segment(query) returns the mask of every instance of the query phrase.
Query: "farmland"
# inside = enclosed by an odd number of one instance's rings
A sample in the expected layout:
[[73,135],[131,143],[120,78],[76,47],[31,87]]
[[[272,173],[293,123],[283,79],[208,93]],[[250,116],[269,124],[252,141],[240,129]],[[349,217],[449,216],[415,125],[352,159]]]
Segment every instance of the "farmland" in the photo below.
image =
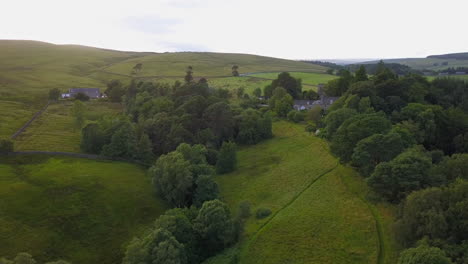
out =
[[[206,263],[223,263],[236,254],[240,259],[240,263],[263,263],[267,259],[275,263],[370,263],[377,262],[380,242],[376,226],[375,216],[380,217],[385,211],[374,207],[356,193],[364,195],[366,186],[362,179],[351,169],[336,165],[338,161],[329,154],[327,145],[324,141],[306,133],[301,126],[278,121],[274,126],[275,138],[252,147],[241,149],[239,153],[239,167],[236,172],[218,177],[216,181],[220,184],[222,197],[235,212],[242,201],[250,201],[253,213],[259,208],[268,208],[273,212],[268,218],[259,220],[252,216],[246,223],[244,238],[238,248],[232,249],[219,256]],[[385,263],[394,263],[396,251],[391,232],[385,232],[381,239],[389,240],[388,247],[383,250],[388,256]],[[385,230],[391,227],[392,214],[385,216],[390,222],[381,223]]]
[[2,158],[0,165],[0,207],[0,256],[11,256],[19,252],[29,252],[41,261],[62,258],[67,259],[75,263],[119,263],[122,256],[122,245],[141,231],[166,209],[166,205],[154,197],[150,182],[143,169],[135,165],[118,162],[110,162],[68,158],[51,158],[43,156],[17,156],[19,157]]

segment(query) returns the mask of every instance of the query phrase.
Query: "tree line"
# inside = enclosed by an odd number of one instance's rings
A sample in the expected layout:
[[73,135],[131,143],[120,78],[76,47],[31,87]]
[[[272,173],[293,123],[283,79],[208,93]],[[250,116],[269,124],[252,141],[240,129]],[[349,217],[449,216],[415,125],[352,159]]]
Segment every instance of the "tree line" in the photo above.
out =
[[366,179],[368,184],[378,196],[392,203],[399,204],[402,208],[397,223],[398,236],[404,246],[412,248],[401,253],[400,263],[468,263],[468,206],[468,153],[468,83],[454,79],[437,79],[431,82],[418,74],[408,74],[402,77],[396,74],[381,61],[374,76],[368,77],[365,68],[361,67],[355,74],[345,73],[339,78],[328,83],[325,89],[327,93],[342,96],[339,100],[331,106],[327,115],[319,121],[319,135],[329,140],[331,144],[331,151],[343,162],[355,166]]

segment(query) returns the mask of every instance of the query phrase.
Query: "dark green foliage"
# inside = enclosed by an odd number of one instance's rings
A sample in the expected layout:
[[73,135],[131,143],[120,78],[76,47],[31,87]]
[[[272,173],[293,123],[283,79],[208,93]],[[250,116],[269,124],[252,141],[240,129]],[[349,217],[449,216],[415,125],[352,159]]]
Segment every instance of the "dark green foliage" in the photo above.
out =
[[201,247],[205,249],[204,253],[208,256],[211,256],[233,243],[235,235],[234,230],[234,224],[231,218],[230,212],[226,204],[223,203],[218,200],[212,200],[204,203],[197,216],[194,222],[194,229],[201,239]]
[[188,66],[186,70],[186,74],[184,78],[185,82],[188,83],[192,82],[193,80],[193,68],[192,66]]
[[466,224],[468,220],[468,182],[460,180],[446,187],[438,188],[431,188],[415,192],[408,196],[407,200],[404,204],[401,217],[398,221],[396,226],[401,239],[405,244],[410,245],[423,238],[428,238],[428,243],[442,248],[453,261],[457,263],[464,264],[468,257],[468,227]]
[[297,123],[304,121],[304,113],[300,111],[292,110],[287,115],[288,120],[292,122]]
[[12,141],[8,139],[0,139],[0,154],[6,154],[14,151],[14,145],[13,141]]
[[196,191],[195,191],[193,204],[198,207],[199,207],[206,201],[214,200],[214,199],[218,198],[219,192],[217,183],[214,181],[210,175],[199,175],[195,183],[196,185]]
[[209,165],[215,166],[217,162],[219,153],[217,150],[213,149],[207,149],[206,156],[206,160]]
[[123,95],[125,95],[126,91],[126,90],[122,83],[118,80],[112,80],[107,84],[107,88],[104,93],[106,94],[111,102],[121,102],[122,100]]
[[[13,260],[9,260],[6,258],[0,258],[0,264],[34,264],[38,263],[33,257],[31,254],[24,252],[20,253],[18,253]],[[48,262],[44,264],[70,264],[69,262],[62,260],[57,260],[59,261]]]
[[363,81],[367,81],[368,80],[367,71],[366,73],[366,69],[362,64],[360,67],[355,73],[354,81],[357,82]]
[[452,261],[446,257],[445,252],[440,249],[440,248],[424,246],[420,246],[416,248],[411,248],[406,250],[402,252],[399,259],[398,264],[452,264]]
[[237,163],[237,154],[236,147],[235,143],[231,142],[224,142],[221,147],[216,165],[216,171],[218,174],[222,174],[234,171],[236,169]]
[[305,129],[310,134],[316,131],[317,129],[317,127],[315,123],[311,121],[309,121],[306,126]]
[[392,131],[387,134],[375,134],[360,141],[357,144],[353,151],[352,158],[353,165],[358,166],[361,173],[365,176],[370,176],[376,166],[381,162],[386,162],[391,160],[399,154],[405,149],[415,143],[413,142],[406,142],[399,133],[395,131]]
[[178,152],[173,152],[160,156],[155,165],[156,166],[151,167],[149,173],[153,178],[153,182],[159,195],[174,206],[179,207],[187,205],[187,196],[189,196],[191,192],[193,184],[193,176],[190,170],[190,162],[184,159],[183,155]]
[[432,167],[430,175],[431,179],[439,185],[443,185],[454,181],[459,178],[468,180],[468,154],[455,154],[450,157],[446,157],[437,164]]
[[207,108],[206,109],[203,115],[204,120],[206,120],[207,127],[212,131],[218,144],[224,141],[228,140],[233,136],[234,120],[230,105],[223,102],[219,102],[212,105]]
[[152,153],[152,149],[151,142],[147,134],[144,133],[140,138],[137,145],[136,149],[136,153],[134,158],[143,162],[144,164],[149,165],[154,162],[154,154]]
[[240,115],[236,117],[237,122],[236,126],[239,131],[235,137],[236,141],[240,144],[255,144],[259,142],[264,139],[272,138],[271,130],[272,132],[272,122],[270,116],[266,114],[262,116],[260,112],[252,109],[248,109],[243,111]]
[[135,134],[135,130],[132,124],[128,122],[126,122],[121,125],[121,127],[112,135],[110,143],[104,146],[103,146],[101,154],[108,157],[120,157],[124,158],[131,159],[135,158],[137,151],[137,139]]
[[286,72],[283,72],[278,75],[277,79],[273,80],[271,84],[271,88],[274,93],[274,90],[280,87],[285,89],[288,94],[293,98],[300,98],[302,94],[302,83],[301,79],[296,79]]
[[77,93],[74,98],[77,100],[85,102],[83,101],[89,101],[90,97],[84,93],[80,93],[82,92],[78,93]]
[[159,228],[148,234],[141,239],[135,239],[127,246],[127,250],[123,262],[125,264],[160,263],[183,264],[188,263],[184,245],[178,242],[169,231]]
[[258,98],[259,97],[261,96],[262,92],[263,91],[259,88],[257,88],[253,91],[253,95]]
[[359,141],[374,134],[381,133],[385,133],[391,129],[391,122],[381,114],[377,113],[373,114],[362,114],[356,115],[346,120],[339,128],[333,137],[331,147],[332,152],[339,157],[341,161],[346,162],[350,161],[354,148]]
[[239,68],[239,66],[235,65],[233,65],[232,68],[232,74],[234,77],[238,77],[240,75],[238,70]]
[[291,111],[293,104],[293,97],[289,94],[287,92],[284,88],[280,87],[277,87],[273,92],[272,96],[269,100],[269,104],[270,108],[271,109],[276,112],[278,116],[282,117],[286,117],[287,113]]
[[431,158],[424,152],[417,148],[412,148],[402,153],[389,162],[383,162],[377,165],[374,172],[368,180],[368,184],[378,193],[390,201],[397,202],[406,197],[410,192],[428,187],[434,184],[428,176],[431,166]]
[[249,201],[242,201],[239,205],[239,210],[238,215],[240,219],[245,219],[250,217],[251,215],[251,206]]
[[53,101],[57,101],[60,98],[61,94],[60,90],[58,88],[54,88],[50,90],[49,89],[48,99]]
[[271,210],[267,208],[259,208],[258,210],[257,208],[256,214],[256,218],[258,219],[262,219],[269,216],[271,214]]
[[99,124],[94,123],[90,123],[83,128],[81,132],[81,141],[80,146],[82,151],[86,153],[96,154],[100,154],[101,151],[103,147],[106,143],[106,138],[104,132],[99,125]]
[[357,115],[357,111],[353,109],[346,108],[342,108],[342,109],[337,110],[330,113],[326,116],[324,121],[326,125],[325,127],[326,135],[327,139],[332,139],[334,135],[340,126],[347,120],[353,116]]

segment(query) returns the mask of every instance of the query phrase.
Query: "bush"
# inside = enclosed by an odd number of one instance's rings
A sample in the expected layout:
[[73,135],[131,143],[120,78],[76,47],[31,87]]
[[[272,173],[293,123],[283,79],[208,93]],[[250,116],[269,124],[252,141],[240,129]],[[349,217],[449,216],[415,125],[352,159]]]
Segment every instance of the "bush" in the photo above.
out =
[[6,154],[14,151],[14,145],[13,141],[6,139],[0,139],[0,154]]
[[242,201],[239,206],[239,212],[238,214],[240,219],[245,219],[249,217],[250,217],[251,213],[251,209],[250,202],[248,201]]
[[271,214],[271,210],[267,208],[259,208],[258,210],[257,208],[256,214],[256,218],[258,219],[262,219],[267,217]]
[[77,100],[84,101],[88,101],[90,99],[89,96],[83,93],[78,93],[75,95],[75,99]]

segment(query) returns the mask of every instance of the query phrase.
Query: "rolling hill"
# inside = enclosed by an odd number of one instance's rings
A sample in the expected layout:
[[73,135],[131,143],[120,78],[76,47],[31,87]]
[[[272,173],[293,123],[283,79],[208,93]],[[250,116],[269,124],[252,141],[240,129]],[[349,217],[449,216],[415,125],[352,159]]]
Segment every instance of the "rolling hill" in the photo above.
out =
[[[436,55],[432,55],[425,58],[408,58],[386,59],[382,60],[386,63],[396,63],[406,65],[417,70],[425,70],[423,69],[432,70],[440,70],[445,69],[449,67],[468,67],[468,53],[454,53],[452,54]],[[362,64],[376,63],[379,61],[369,61],[367,62],[363,62]]]

